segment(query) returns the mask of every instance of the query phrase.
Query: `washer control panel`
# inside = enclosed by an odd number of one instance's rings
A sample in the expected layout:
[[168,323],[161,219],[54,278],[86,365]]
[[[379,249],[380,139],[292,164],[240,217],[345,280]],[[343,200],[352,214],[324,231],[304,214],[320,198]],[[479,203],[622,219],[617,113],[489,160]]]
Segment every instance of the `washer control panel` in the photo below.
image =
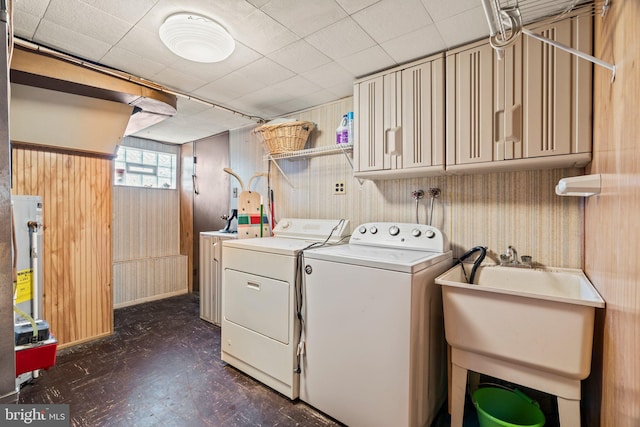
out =
[[445,252],[449,250],[449,244],[445,236],[438,228],[420,224],[383,222],[381,223],[367,223],[360,225],[352,235],[349,242],[350,244],[354,244],[405,249],[410,249],[437,252]]

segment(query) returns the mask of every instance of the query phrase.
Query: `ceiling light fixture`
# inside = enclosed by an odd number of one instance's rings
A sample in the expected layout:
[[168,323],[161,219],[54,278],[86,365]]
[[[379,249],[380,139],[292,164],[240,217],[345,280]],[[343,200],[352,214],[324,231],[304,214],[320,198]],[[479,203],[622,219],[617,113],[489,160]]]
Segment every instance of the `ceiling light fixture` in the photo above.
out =
[[159,35],[161,40],[172,52],[181,57],[195,62],[210,63],[222,61],[231,55],[235,47],[235,41],[225,29],[218,23],[203,16],[191,13],[177,13],[168,17],[159,29]]

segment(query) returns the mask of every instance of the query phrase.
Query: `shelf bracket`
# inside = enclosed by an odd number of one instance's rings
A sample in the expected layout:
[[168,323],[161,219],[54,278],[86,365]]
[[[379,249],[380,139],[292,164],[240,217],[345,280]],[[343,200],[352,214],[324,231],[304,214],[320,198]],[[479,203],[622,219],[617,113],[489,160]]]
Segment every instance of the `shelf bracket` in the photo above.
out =
[[[340,147],[342,152],[344,155],[352,170],[352,173],[354,170],[354,166],[352,161],[347,152],[347,150],[342,147]],[[364,182],[363,180],[357,177],[356,178],[360,185],[360,187],[362,187]],[[354,147],[350,146],[351,149]]]
[[271,154],[267,154],[267,159],[272,162],[289,185],[291,188],[295,190],[295,187],[290,180],[283,170],[282,170],[277,161]]
[[[305,158],[316,156],[332,154],[340,152],[344,154],[353,171],[353,164],[347,153],[348,151],[353,150],[353,144],[338,144],[335,146],[326,146],[277,154],[266,154],[265,159],[273,163],[290,186],[295,190],[295,187],[281,168],[276,160],[284,159]],[[363,182],[358,178],[361,186]]]

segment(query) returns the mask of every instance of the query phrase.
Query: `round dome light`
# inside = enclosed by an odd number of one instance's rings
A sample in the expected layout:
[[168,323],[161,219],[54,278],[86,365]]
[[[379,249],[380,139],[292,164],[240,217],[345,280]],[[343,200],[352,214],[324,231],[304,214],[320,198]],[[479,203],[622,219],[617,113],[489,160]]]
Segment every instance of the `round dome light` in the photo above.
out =
[[172,52],[181,57],[195,62],[210,63],[222,61],[231,55],[235,47],[235,41],[221,25],[214,21],[200,15],[189,13],[178,13],[168,17],[159,29],[159,35],[161,40]]

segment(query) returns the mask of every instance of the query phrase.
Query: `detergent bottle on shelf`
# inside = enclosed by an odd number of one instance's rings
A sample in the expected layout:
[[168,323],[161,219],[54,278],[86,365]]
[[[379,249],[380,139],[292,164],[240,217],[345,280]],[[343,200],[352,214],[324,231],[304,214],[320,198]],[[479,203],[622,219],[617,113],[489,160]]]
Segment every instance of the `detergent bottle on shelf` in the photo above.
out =
[[348,122],[348,116],[346,113],[342,118],[340,125],[336,130],[336,144],[341,144],[349,142],[348,137],[349,139]]

